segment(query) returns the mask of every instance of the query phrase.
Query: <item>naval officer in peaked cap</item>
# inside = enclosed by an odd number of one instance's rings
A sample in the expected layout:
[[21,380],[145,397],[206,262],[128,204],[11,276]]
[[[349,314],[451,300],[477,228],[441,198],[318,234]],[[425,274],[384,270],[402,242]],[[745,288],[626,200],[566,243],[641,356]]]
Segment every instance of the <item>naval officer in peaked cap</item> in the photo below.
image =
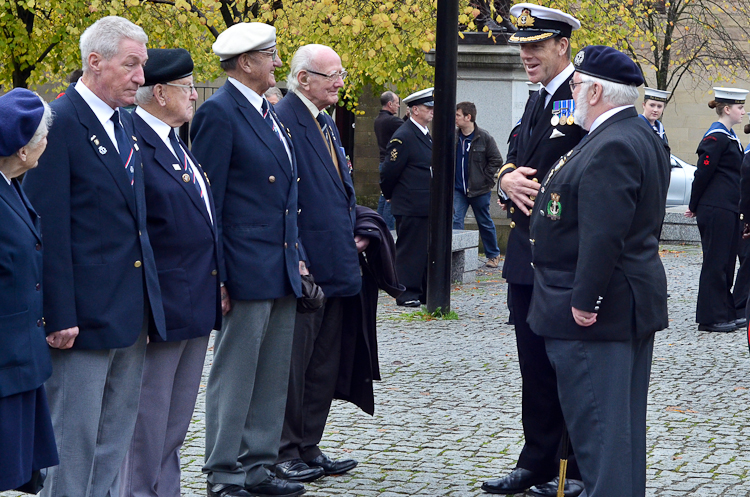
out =
[[555,163],[543,180],[531,214],[530,234],[533,242],[534,291],[528,317],[529,326],[544,340],[547,355],[555,371],[560,403],[588,497],[645,497],[646,484],[646,413],[654,334],[668,326],[665,272],[659,254],[659,238],[670,174],[669,149],[638,114],[634,106],[643,77],[638,66],[623,53],[607,46],[588,46],[576,55],[573,96],[576,102],[575,119],[590,134]]
[[569,459],[568,474],[570,480],[565,484],[567,496],[576,496],[583,490],[574,457],[559,453],[565,426],[557,394],[555,373],[547,357],[543,339],[532,332],[527,322],[534,280],[531,258],[532,241],[529,232],[529,213],[539,189],[539,183],[556,160],[579,143],[586,133],[575,121],[573,114],[575,108],[570,83],[574,70],[571,60],[570,36],[581,24],[576,18],[562,11],[527,3],[521,3],[511,7],[511,14],[516,17],[518,30],[509,38],[509,42],[520,46],[520,56],[530,82],[541,84],[541,88],[529,97],[521,121],[513,135],[506,162],[500,169],[498,193],[508,208],[512,222],[502,274],[509,284],[511,312],[514,320],[522,381],[522,421],[525,443],[514,470],[504,477],[487,481],[481,486],[486,492],[500,494],[521,493],[530,488],[534,496],[555,496],[558,492],[556,479],[561,454]]
[[385,198],[391,201],[391,209],[396,221],[397,240],[396,245],[396,271],[400,282],[406,287],[406,291],[397,299],[397,305],[409,307],[419,307],[426,302],[426,278],[428,244],[432,142],[428,127],[433,118],[433,87],[415,92],[402,100],[410,108],[410,117],[392,136],[386,151],[386,156],[380,175],[380,186]]

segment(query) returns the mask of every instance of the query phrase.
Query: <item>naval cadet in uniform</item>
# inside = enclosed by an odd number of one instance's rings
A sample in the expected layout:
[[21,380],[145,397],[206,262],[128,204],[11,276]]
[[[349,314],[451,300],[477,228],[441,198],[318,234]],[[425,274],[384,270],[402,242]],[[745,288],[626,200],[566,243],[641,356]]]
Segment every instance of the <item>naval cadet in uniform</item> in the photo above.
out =
[[732,290],[740,233],[739,203],[740,199],[740,172],[744,154],[742,144],[731,127],[742,122],[745,113],[744,106],[747,90],[732,88],[714,88],[715,98],[708,104],[720,118],[710,126],[697,149],[698,161],[692,188],[689,209],[685,212],[685,217],[695,217],[700,232],[703,257],[697,301],[696,316],[699,331],[720,332],[731,332],[738,328],[737,317]]
[[143,160],[148,229],[156,262],[166,323],[166,341],[151,333],[146,352],[138,414],[132,442],[121,473],[120,497],[148,495],[155,489],[162,495],[180,495],[180,451],[191,420],[200,383],[210,332],[221,327],[218,268],[218,240],[214,221],[215,215],[210,187],[198,162],[176,134],[176,129],[191,119],[197,94],[193,82],[193,60],[185,49],[149,49],[144,74],[145,82],[135,95],[137,107],[133,115],[135,129]]
[[646,421],[648,389],[655,332],[668,327],[666,274],[659,256],[659,234],[664,213],[670,173],[669,150],[633,107],[643,80],[639,67],[624,54],[610,47],[588,46],[576,55],[573,96],[576,102],[575,119],[590,134],[554,165],[543,181],[531,215],[530,233],[533,243],[534,290],[528,320],[534,332],[543,337],[548,357],[556,373],[560,403],[588,497],[644,497],[646,488]]
[[396,246],[396,271],[400,282],[406,287],[406,291],[396,300],[398,305],[409,307],[418,307],[426,302],[425,280],[428,258],[429,215],[432,147],[432,140],[427,126],[433,119],[433,87],[411,94],[403,100],[410,110],[410,117],[393,135],[387,147],[385,160],[380,173],[380,186],[385,198],[391,201],[392,212],[396,220],[397,241]]
[[660,120],[664,111],[671,92],[645,87],[644,90],[644,100],[642,104],[643,111],[640,115],[652,128],[663,141],[667,145],[669,145],[667,135],[664,127]]
[[[521,60],[531,83],[541,83],[542,88],[530,96],[505,164],[500,170],[498,194],[506,202],[512,221],[502,276],[508,281],[522,380],[522,420],[525,442],[515,469],[504,477],[487,481],[481,487],[489,493],[504,494],[522,493],[531,486],[535,495],[556,495],[560,448],[565,426],[557,394],[555,374],[546,355],[543,339],[533,333],[527,322],[534,280],[531,264],[531,246],[529,232],[529,212],[539,188],[539,183],[556,160],[575,146],[586,132],[574,122],[574,105],[569,84],[575,69],[570,61],[571,52],[570,39],[572,31],[580,27],[580,22],[572,16],[559,10],[523,3],[512,7],[511,12],[517,19],[518,30],[508,41],[520,45]],[[575,461],[571,456],[568,471],[571,481],[566,484],[567,495],[579,495],[582,489]]]

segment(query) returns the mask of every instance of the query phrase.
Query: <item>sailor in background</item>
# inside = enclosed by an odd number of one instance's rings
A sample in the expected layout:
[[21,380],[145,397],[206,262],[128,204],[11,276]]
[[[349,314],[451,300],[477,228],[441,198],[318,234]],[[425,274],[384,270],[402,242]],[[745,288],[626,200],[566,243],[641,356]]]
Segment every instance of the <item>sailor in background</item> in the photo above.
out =
[[731,127],[741,122],[745,113],[744,104],[748,90],[732,88],[714,88],[716,98],[707,104],[716,111],[719,119],[710,126],[697,148],[698,162],[693,183],[689,208],[685,213],[685,217],[696,217],[701,239],[703,258],[697,302],[696,319],[699,331],[730,332],[743,324],[736,322],[736,313],[732,291],[740,228],[739,204],[740,200],[740,170],[743,159],[743,146]]
[[663,125],[660,120],[662,116],[671,92],[645,87],[644,90],[644,100],[642,105],[643,111],[640,117],[647,121],[652,128],[663,141],[667,145],[669,145],[667,136]]

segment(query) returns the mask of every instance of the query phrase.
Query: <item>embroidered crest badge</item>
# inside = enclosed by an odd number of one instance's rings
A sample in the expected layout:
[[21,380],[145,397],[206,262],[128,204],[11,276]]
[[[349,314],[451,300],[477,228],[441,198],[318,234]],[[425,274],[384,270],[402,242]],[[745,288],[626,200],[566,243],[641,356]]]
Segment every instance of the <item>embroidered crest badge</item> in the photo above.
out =
[[517,24],[518,28],[525,27],[529,27],[534,26],[535,18],[531,14],[530,9],[526,8],[522,10],[522,14],[518,17]]
[[393,163],[394,162],[396,161],[398,156],[398,152],[395,148],[391,150],[390,159]]
[[547,205],[547,217],[553,220],[559,220],[561,215],[561,211],[560,194],[556,193],[551,193],[551,199]]

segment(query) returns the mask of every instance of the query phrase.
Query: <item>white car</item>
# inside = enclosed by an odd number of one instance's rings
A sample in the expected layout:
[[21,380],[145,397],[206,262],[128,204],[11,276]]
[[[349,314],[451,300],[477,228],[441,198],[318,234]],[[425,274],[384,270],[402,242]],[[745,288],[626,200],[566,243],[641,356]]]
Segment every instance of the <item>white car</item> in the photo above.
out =
[[666,207],[680,206],[689,204],[691,195],[692,184],[696,167],[680,159],[673,155],[670,155],[671,163],[671,175],[666,204]]

